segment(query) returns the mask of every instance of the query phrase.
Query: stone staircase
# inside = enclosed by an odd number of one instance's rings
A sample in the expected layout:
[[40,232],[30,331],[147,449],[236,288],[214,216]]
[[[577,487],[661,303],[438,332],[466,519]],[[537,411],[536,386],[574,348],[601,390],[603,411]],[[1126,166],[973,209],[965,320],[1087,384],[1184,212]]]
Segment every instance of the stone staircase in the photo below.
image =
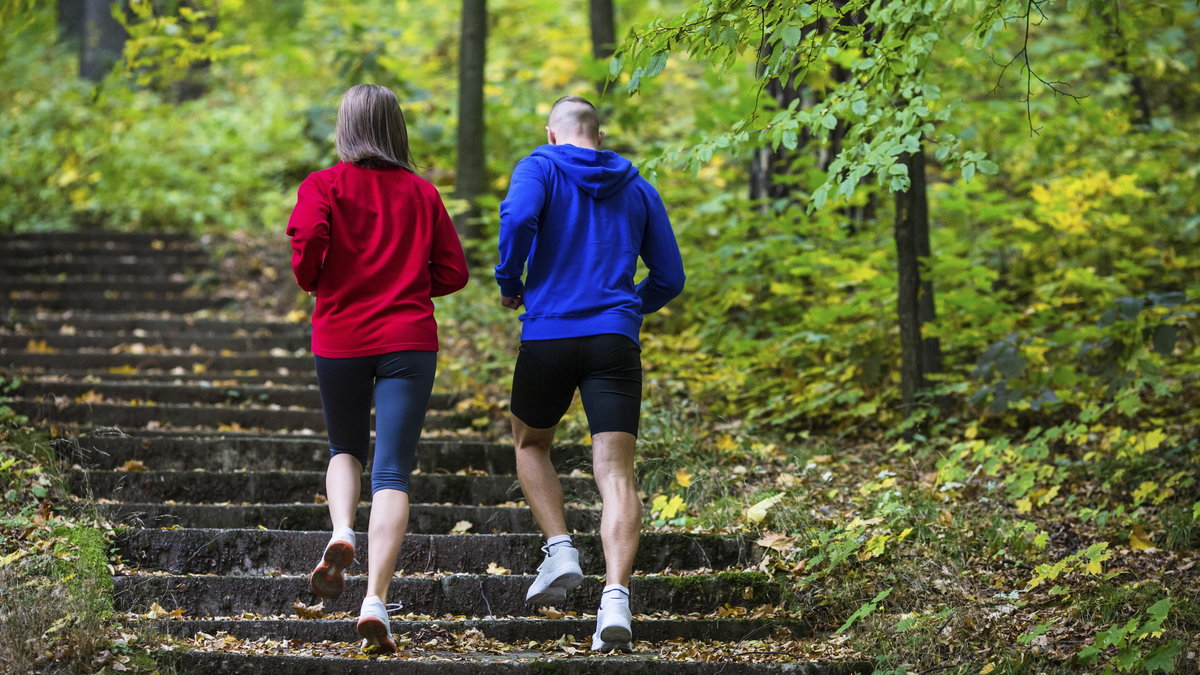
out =
[[[706,534],[646,533],[641,542],[633,579],[635,654],[598,656],[587,651],[603,580],[590,575],[559,609],[526,606],[523,596],[540,560],[540,537],[522,498],[510,445],[472,430],[478,411],[460,410],[454,394],[435,394],[411,483],[412,515],[390,596],[409,612],[392,622],[402,648],[396,656],[363,658],[352,626],[365,582],[365,565],[353,566],[342,598],[317,607],[306,578],[329,536],[322,491],[327,451],[305,324],[244,320],[222,310],[226,302],[198,291],[190,281],[210,264],[197,242],[182,235],[91,232],[0,236],[0,377],[21,382],[9,395],[8,406],[64,436],[55,445],[69,467],[73,492],[96,499],[105,515],[124,526],[115,544],[115,605],[127,620],[172,637],[158,654],[161,663],[184,672],[277,673],[497,673],[520,672],[627,673],[858,672],[861,666],[847,663],[755,663],[735,657],[712,661],[679,657],[675,646],[695,644],[692,654],[753,639],[806,637],[813,626],[773,610],[781,591],[752,569],[760,554],[748,540]],[[597,499],[586,447],[564,446],[555,451],[567,498],[585,573],[602,572]],[[366,561],[367,535],[359,534],[358,561]],[[362,506],[357,525],[366,528],[368,506]]]

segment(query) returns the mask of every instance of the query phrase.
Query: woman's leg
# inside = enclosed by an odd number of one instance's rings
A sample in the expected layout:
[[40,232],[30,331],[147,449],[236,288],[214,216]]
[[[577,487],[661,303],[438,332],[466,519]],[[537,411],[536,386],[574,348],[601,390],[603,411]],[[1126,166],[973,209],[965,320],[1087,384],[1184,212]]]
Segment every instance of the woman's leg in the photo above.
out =
[[366,464],[370,440],[370,414],[372,402],[374,377],[373,358],[335,359],[316,357],[316,370],[330,447],[330,457],[326,478],[327,502],[334,531],[353,528],[359,498],[362,468]]
[[405,535],[409,516],[408,480],[432,389],[436,367],[436,352],[397,352],[381,358],[376,370],[375,396],[376,408],[376,448],[372,474],[372,502],[369,531],[370,542],[367,596],[376,596],[386,603],[388,588],[395,571],[397,557]]

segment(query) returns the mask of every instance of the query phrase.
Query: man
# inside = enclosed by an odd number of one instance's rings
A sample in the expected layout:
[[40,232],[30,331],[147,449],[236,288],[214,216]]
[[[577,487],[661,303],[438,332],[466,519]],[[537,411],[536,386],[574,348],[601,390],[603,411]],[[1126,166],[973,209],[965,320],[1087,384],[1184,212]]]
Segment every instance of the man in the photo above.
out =
[[[629,584],[640,531],[641,507],[634,478],[634,451],[639,422],[641,383],[639,332],[643,315],[655,312],[682,291],[685,278],[679,250],[660,196],[629,161],[614,152],[598,150],[603,137],[595,107],[583,97],[567,96],[554,103],[546,127],[548,142],[515,165],[508,195],[500,208],[499,264],[494,268],[503,306],[516,310],[524,303],[522,340],[513,378],[511,413],[518,474],[526,499],[546,539],[545,558],[526,598],[532,604],[557,604],[584,578],[565,523],[562,488],[549,454],[557,425],[579,389],[592,436],[594,473],[603,503],[601,531],[608,580],[602,595],[592,649],[600,651],[632,651],[632,640]],[[644,280],[634,283],[639,255],[649,271]],[[520,279],[528,261],[526,283]]]

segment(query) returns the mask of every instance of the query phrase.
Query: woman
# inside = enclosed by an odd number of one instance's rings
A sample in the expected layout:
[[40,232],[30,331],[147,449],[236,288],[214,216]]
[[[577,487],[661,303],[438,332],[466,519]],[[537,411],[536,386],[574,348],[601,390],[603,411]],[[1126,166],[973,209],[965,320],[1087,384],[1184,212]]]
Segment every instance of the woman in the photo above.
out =
[[368,584],[357,627],[366,651],[395,652],[388,616],[387,593],[409,517],[408,480],[435,375],[438,341],[432,298],[453,293],[467,284],[467,266],[459,239],[436,188],[414,173],[404,119],[394,92],[378,85],[358,85],[345,92],[338,114],[335,143],[341,162],[304,179],[286,230],[293,248],[292,265],[298,285],[315,296],[312,346],[330,446],[326,485],[333,535],[309,581],[316,596],[335,599],[344,591],[343,570],[354,561],[354,520],[359,498],[360,476],[368,456],[372,401],[376,411],[376,436],[369,532]]

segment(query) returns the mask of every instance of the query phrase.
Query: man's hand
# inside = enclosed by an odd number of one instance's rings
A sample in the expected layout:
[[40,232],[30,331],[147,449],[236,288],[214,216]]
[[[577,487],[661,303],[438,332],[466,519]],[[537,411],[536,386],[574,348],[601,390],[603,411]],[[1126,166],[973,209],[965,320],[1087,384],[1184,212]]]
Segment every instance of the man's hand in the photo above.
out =
[[512,310],[518,310],[523,303],[523,295],[519,295],[515,297],[507,297],[502,295],[500,299],[500,304],[505,307]]

